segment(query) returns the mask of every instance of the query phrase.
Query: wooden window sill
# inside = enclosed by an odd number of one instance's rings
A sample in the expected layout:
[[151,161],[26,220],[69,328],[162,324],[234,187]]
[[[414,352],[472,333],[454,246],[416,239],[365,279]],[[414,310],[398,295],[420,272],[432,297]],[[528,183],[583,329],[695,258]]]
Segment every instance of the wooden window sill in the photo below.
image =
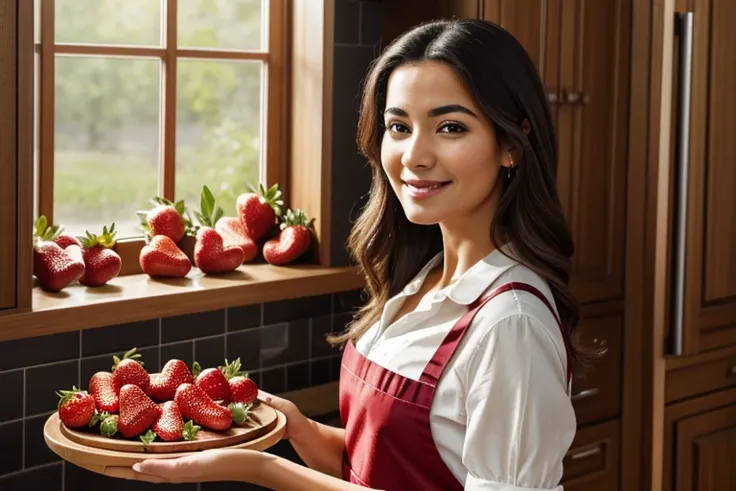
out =
[[33,290],[33,307],[31,311],[0,315],[0,341],[10,340],[131,322],[154,318],[179,315],[224,308],[360,289],[364,286],[364,280],[353,267],[336,268],[309,265],[273,266],[266,264],[253,264],[244,266],[234,272],[216,276],[205,276],[196,268],[184,279],[153,280],[143,273],[115,278],[106,286],[95,288],[73,285],[57,294],[46,293],[36,286]]

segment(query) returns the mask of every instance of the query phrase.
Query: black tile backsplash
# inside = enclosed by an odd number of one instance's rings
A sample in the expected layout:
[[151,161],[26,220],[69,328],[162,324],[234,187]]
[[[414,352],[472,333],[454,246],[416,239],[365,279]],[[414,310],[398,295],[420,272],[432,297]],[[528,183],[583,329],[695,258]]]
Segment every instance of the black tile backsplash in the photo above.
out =
[[[149,371],[159,371],[162,363],[177,357],[190,365],[196,359],[204,367],[240,357],[245,371],[266,391],[276,393],[324,384],[338,379],[340,352],[329,347],[324,337],[333,330],[339,331],[351,320],[351,312],[361,303],[358,291],[264,304],[258,304],[181,316],[0,343],[0,393],[4,395],[0,411],[0,484],[1,491],[22,491],[28,489],[50,491],[102,489],[132,491],[169,489],[199,491],[251,491],[265,489],[244,483],[214,483],[161,485],[107,478],[59,460],[46,446],[42,432],[43,424],[58,402],[55,391],[76,384],[86,388],[90,377],[98,370],[110,370],[113,353],[118,355],[134,346],[138,348]],[[345,243],[353,218],[370,186],[370,169],[358,154],[355,142],[360,85],[369,62],[380,52],[380,2],[363,2],[356,0],[336,0],[333,100],[333,134],[331,263],[336,266],[350,265],[348,254],[340,245]],[[284,440],[268,451],[300,463],[290,444]]]

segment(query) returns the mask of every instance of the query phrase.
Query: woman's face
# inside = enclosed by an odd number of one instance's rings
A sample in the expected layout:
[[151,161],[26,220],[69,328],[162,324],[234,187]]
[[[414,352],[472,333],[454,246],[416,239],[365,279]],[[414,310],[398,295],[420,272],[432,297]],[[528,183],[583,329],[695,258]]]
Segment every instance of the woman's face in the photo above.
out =
[[499,146],[491,123],[477,105],[451,67],[441,62],[424,61],[401,66],[393,71],[388,83],[386,109],[384,115],[385,131],[381,147],[381,160],[383,168],[410,221],[421,225],[443,224],[448,225],[454,221],[478,220],[488,226],[496,207],[496,186],[501,167],[509,164],[508,156]]

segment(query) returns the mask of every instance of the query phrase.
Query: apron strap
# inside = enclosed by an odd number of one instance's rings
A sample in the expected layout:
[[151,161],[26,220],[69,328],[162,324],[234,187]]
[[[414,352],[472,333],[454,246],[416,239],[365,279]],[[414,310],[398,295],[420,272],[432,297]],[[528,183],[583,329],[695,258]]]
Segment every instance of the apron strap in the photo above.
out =
[[471,304],[468,311],[461,317],[446,336],[421,375],[420,381],[435,388],[448,362],[452,357],[459,344],[468,328],[477,314],[483,306],[498,295],[505,292],[515,290],[525,291],[532,294],[545,304],[555,319],[562,335],[566,351],[568,389],[569,393],[572,376],[570,354],[565,330],[557,314],[548,299],[536,288],[530,284],[518,282],[510,282],[500,286],[485,297],[481,297]]

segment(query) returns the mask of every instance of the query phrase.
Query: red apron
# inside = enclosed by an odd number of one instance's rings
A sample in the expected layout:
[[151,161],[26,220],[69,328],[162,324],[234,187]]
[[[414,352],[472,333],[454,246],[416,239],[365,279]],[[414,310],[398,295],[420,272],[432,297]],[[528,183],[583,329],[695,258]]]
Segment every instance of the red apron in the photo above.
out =
[[[383,490],[462,491],[463,486],[444,463],[435,445],[430,425],[430,410],[437,384],[444,370],[478,311],[489,301],[500,293],[513,290],[523,290],[533,294],[545,303],[555,317],[561,330],[562,326],[547,298],[533,286],[523,283],[507,283],[494,290],[491,294],[474,302],[448,333],[422,374],[419,381],[409,379],[382,367],[360,354],[351,342],[347,343],[342,360],[340,379],[340,415],[345,428],[346,447],[343,462],[343,478],[352,483]],[[567,370],[569,383],[570,377],[570,363],[568,355]]]

